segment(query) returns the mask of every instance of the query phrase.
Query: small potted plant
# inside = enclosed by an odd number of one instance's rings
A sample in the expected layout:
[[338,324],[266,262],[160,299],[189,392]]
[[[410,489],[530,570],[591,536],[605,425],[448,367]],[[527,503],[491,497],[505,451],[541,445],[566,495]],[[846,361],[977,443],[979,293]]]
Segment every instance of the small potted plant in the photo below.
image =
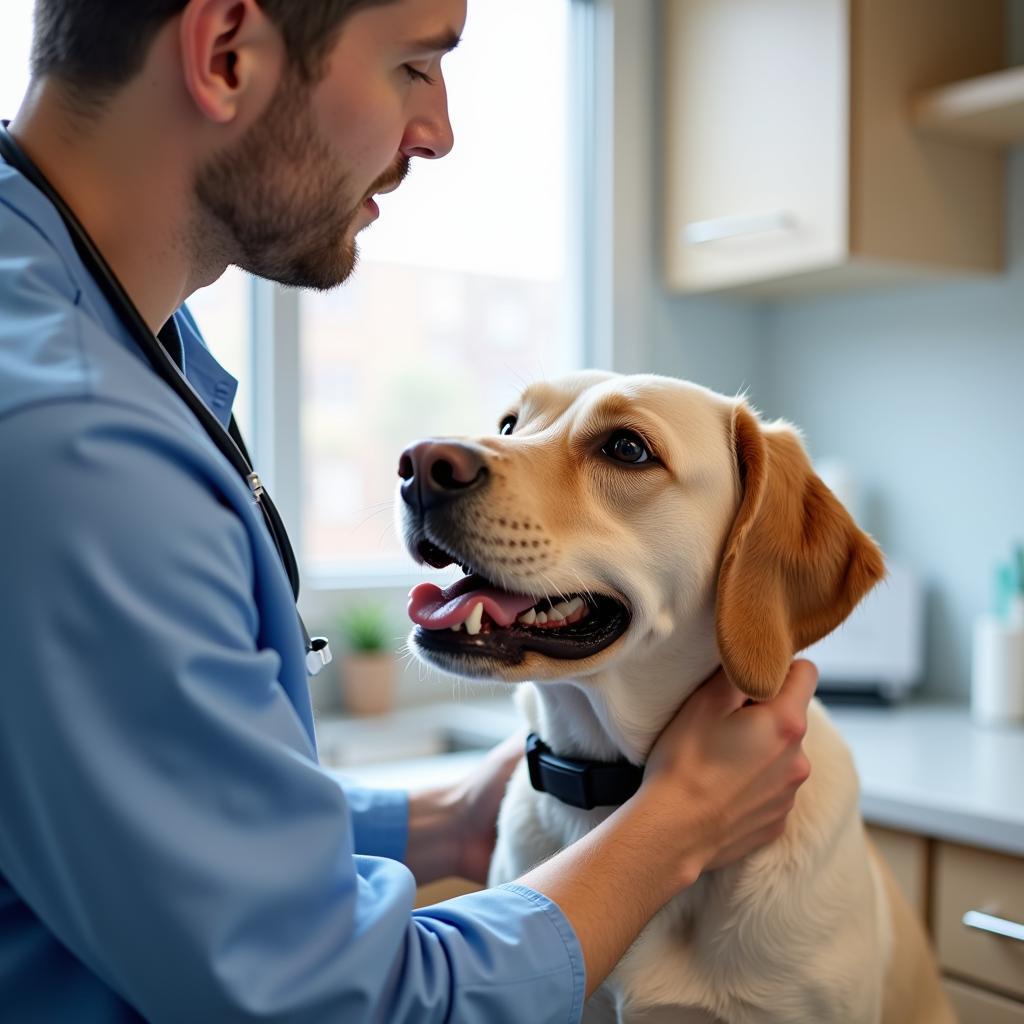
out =
[[358,604],[347,609],[339,619],[339,627],[345,641],[346,655],[339,662],[342,701],[345,710],[354,715],[373,715],[387,713],[393,709],[395,685],[395,661],[391,646],[391,623],[384,609],[374,604]]

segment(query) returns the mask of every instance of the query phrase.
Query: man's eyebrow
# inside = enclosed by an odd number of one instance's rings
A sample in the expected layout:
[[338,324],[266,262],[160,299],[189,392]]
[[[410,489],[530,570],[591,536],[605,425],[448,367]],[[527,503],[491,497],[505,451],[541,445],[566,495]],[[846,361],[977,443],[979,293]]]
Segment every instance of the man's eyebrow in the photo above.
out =
[[433,36],[411,41],[405,45],[404,49],[413,52],[429,52],[448,53],[455,49],[461,41],[461,36],[453,30],[449,29]]

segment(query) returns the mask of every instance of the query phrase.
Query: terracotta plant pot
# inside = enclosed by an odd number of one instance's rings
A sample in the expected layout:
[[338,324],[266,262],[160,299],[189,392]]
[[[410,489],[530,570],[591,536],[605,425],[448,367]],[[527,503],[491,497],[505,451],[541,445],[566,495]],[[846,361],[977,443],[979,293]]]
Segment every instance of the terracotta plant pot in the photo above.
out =
[[341,693],[344,710],[353,715],[377,715],[389,712],[394,708],[396,665],[392,652],[350,653],[341,662]]

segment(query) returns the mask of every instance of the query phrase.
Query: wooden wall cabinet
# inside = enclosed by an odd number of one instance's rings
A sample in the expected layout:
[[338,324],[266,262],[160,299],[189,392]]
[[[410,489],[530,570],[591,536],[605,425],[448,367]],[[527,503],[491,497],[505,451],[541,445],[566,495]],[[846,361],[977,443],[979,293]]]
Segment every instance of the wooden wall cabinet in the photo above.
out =
[[937,87],[992,72],[1005,66],[1005,14],[1002,0],[663,0],[665,131],[665,216],[663,227],[667,286],[686,293],[733,289],[757,296],[787,295],[945,276],[999,272],[1004,266],[1004,152],[924,131],[914,121],[915,100]]

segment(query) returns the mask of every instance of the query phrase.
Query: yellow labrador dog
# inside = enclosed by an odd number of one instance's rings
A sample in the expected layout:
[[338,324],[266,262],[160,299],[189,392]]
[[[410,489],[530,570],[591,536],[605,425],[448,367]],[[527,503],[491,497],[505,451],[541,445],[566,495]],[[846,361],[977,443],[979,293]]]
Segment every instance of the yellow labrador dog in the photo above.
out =
[[[457,562],[467,575],[446,590],[425,582],[410,594],[411,644],[425,661],[457,676],[526,682],[518,697],[533,734],[530,756],[513,775],[501,810],[491,883],[510,880],[595,827],[630,792],[653,741],[685,698],[719,666],[755,701],[775,695],[795,653],[834,629],[885,572],[880,552],[813,471],[798,434],[784,423],[764,424],[745,403],[676,379],[591,372],[529,387],[501,421],[497,437],[424,440],[405,451],[400,464],[403,536],[413,557],[438,568]],[[850,754],[820,705],[811,706],[805,748],[813,767],[780,840],[727,868],[709,873],[659,911],[605,986],[620,1019],[775,1024],[939,1024],[953,1020],[922,930],[866,838],[858,807],[858,784]]]

